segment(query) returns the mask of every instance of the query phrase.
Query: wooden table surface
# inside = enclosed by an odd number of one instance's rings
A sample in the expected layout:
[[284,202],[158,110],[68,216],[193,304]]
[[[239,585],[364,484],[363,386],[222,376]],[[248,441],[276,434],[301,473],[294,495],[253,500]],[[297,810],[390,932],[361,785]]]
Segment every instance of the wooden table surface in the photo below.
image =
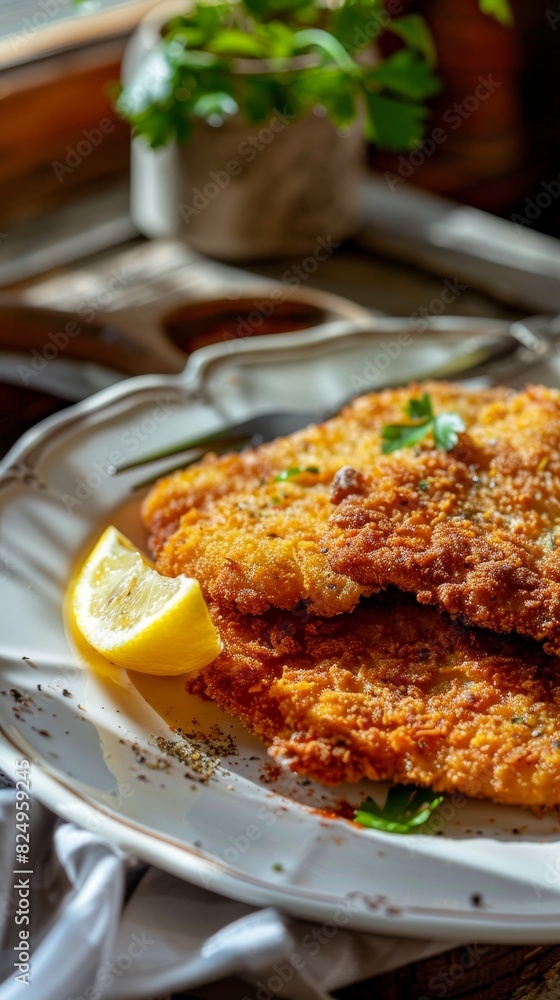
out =
[[[478,942],[412,964],[380,977],[339,990],[335,995],[342,1000],[435,1000],[440,997],[449,1000],[554,1000],[560,1000],[560,947],[497,947]],[[368,254],[351,245],[334,254],[308,282],[309,287],[319,287],[353,298],[368,307],[408,318],[422,306],[427,307],[440,294],[444,275],[436,276]],[[4,452],[26,428],[66,404],[48,394],[37,392],[29,387],[0,385],[0,449]],[[74,297],[83,294],[83,275],[89,263],[81,261],[79,265],[61,267],[49,276],[50,286],[27,280],[11,286],[10,291],[31,291],[43,301],[70,307]],[[468,287],[447,310],[455,314],[513,317],[517,315],[510,309]],[[242,980],[230,979],[181,996],[181,1000],[238,1000],[251,994]],[[92,275],[108,275],[117,259],[122,260],[123,253],[141,254],[143,245],[138,239],[98,254],[89,264]],[[290,262],[280,261],[249,268],[250,274],[279,279]],[[78,270],[82,278],[76,283]]]

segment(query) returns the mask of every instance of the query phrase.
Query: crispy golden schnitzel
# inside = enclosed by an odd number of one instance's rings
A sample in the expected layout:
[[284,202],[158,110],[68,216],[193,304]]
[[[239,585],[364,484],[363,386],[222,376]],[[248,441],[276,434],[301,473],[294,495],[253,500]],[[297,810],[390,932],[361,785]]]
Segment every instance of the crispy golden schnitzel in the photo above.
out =
[[[220,457],[209,455],[205,460],[159,482],[144,501],[143,516],[150,533],[159,572],[172,576],[184,573],[198,578],[206,597],[220,603],[231,602],[247,613],[262,613],[270,607],[289,609],[304,601],[312,613],[328,616],[351,610],[362,595],[384,586],[385,582],[364,583],[351,578],[354,566],[348,572],[330,563],[326,544],[320,542],[332,510],[331,496],[338,500],[362,488],[361,474],[351,470],[366,470],[369,484],[377,464],[383,469],[402,464],[402,453],[384,459],[380,451],[380,433],[384,424],[402,420],[402,408],[417,387],[370,394],[356,400],[333,419],[253,449]],[[453,384],[423,384],[438,411],[453,410],[460,414],[468,430],[477,420],[482,407],[508,400],[508,390],[468,391]]]
[[451,452],[435,449],[430,439],[380,458],[377,453],[370,462],[356,463],[355,474],[360,480],[352,496],[332,495],[336,508],[322,542],[333,570],[370,589],[381,588],[391,584],[416,594],[419,601],[437,605],[463,620],[500,632],[516,631],[544,642],[545,651],[560,654],[560,391],[541,387],[529,387],[524,391],[481,403],[478,413]]
[[[213,456],[156,484],[142,510],[160,572],[172,576],[185,573],[199,580],[224,644],[224,652],[187,685],[190,690],[214,699],[268,745],[271,755],[297,772],[329,784],[366,777],[420,785],[537,809],[560,805],[560,660],[545,653],[533,640],[544,640],[546,651],[560,655],[560,497],[560,392],[540,387],[475,391],[452,385],[431,383],[362,396],[331,420],[237,455]],[[428,393],[435,414],[458,413],[465,428],[447,452],[434,434],[413,431],[411,445],[382,454],[383,427],[403,423],[405,403]]]
[[544,654],[537,644],[519,637],[507,638],[459,625],[437,611],[394,591],[382,596],[363,601],[354,612],[326,619],[310,618],[305,622],[277,609],[256,617],[214,607],[210,610],[224,642],[224,652],[186,686],[192,692],[209,696],[267,744],[273,757],[295,771],[327,784],[368,778],[429,786],[437,790],[487,798],[499,803],[539,808],[560,805],[560,663]]

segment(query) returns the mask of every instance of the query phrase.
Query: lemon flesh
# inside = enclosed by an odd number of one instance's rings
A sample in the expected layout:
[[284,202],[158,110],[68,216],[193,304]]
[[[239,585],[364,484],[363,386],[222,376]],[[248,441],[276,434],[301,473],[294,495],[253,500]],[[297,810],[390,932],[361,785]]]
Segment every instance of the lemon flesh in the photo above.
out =
[[210,616],[198,581],[183,575],[174,578],[162,577],[125,536],[112,526],[106,529],[83,565],[74,588],[72,605],[75,622],[85,638],[98,652],[119,666],[149,674],[170,675],[196,672],[216,658],[221,650],[220,638]]

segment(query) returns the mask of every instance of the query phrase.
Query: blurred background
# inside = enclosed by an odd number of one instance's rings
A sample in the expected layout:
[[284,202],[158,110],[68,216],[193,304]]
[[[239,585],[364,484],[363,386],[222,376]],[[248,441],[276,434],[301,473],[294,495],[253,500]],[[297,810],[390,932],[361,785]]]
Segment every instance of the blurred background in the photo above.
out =
[[[34,218],[60,204],[70,205],[75,198],[91,197],[94,217],[96,192],[112,193],[112,219],[103,221],[116,229],[127,225],[119,216],[129,160],[129,129],[114,113],[109,95],[111,83],[119,78],[123,50],[138,21],[155,3],[151,0],[97,0],[77,9],[71,0],[0,0],[0,218],[3,229]],[[480,12],[476,0],[402,0],[401,9],[425,14],[437,42],[439,70],[446,87],[431,103],[432,113],[427,132],[439,126],[447,110],[471,94],[479,76],[494,73],[502,85],[492,101],[485,102],[455,131],[448,128],[448,139],[414,172],[414,184],[506,217],[526,211],[526,198],[535,199],[542,182],[556,180],[560,171],[560,89],[556,81],[560,36],[560,4],[552,0],[514,0],[515,25],[511,32]],[[84,138],[83,130],[94,129],[108,116],[114,126],[80,165],[60,177],[52,168],[55,161],[64,162],[68,145],[73,149]],[[535,229],[558,236],[560,225],[560,199],[554,199],[531,224]],[[370,167],[375,170],[395,170],[399,159],[370,149]]]
[[[138,371],[133,348],[140,336],[176,371],[186,362],[186,352],[171,354],[162,311],[208,295],[236,300],[246,287],[250,314],[255,281],[278,281],[286,292],[298,288],[299,302],[274,311],[275,329],[297,329],[310,323],[301,306],[354,319],[380,312],[405,317],[413,328],[422,316],[444,313],[510,319],[538,312],[558,312],[558,262],[553,237],[560,234],[560,89],[557,84],[560,0],[512,0],[514,27],[499,24],[506,0],[384,0],[351,0],[349,5],[388,12],[395,21],[422,14],[433,32],[442,87],[434,97],[433,75],[418,66],[419,52],[408,53],[408,74],[393,76],[397,102],[391,98],[385,127],[409,98],[428,102],[424,145],[417,149],[398,141],[367,147],[367,165],[370,177],[366,225],[353,211],[363,139],[359,124],[359,150],[351,127],[332,124],[323,105],[286,129],[280,118],[270,130],[270,103],[259,122],[243,126],[275,140],[250,164],[243,133],[212,127],[212,108],[201,124],[196,120],[180,164],[190,196],[183,205],[170,184],[176,167],[168,159],[179,147],[151,150],[138,171],[139,140],[135,143],[136,213],[131,213],[131,130],[113,108],[125,51],[129,56],[159,0],[0,0],[0,320],[0,349],[42,352],[55,319],[22,314],[21,307],[77,311],[100,327],[89,331],[93,339],[105,336],[105,312],[116,310],[130,337],[128,375]],[[24,382],[2,354],[0,440],[4,448],[37,419],[68,403],[68,393],[58,393],[41,376]],[[214,340],[263,333],[263,318],[250,325],[230,308],[215,318]],[[64,348],[64,357],[101,358],[100,350],[83,333]],[[403,44],[390,30],[374,36],[387,63]],[[253,237],[270,233],[275,212],[280,253],[257,246]],[[516,223],[508,227],[485,216],[455,210],[456,201]],[[157,228],[166,211],[174,212],[177,229]],[[224,252],[226,229],[237,218],[230,254]],[[154,15],[151,46],[160,43],[162,22]],[[141,224],[145,188],[151,191],[147,225]],[[443,280],[461,290],[442,297]],[[210,336],[200,315],[197,320],[204,343]],[[244,0],[258,8],[277,0]],[[325,291],[342,297],[335,303],[325,300]],[[219,142],[231,133],[229,153]],[[125,310],[141,307],[142,317]],[[236,173],[223,172],[233,162]]]

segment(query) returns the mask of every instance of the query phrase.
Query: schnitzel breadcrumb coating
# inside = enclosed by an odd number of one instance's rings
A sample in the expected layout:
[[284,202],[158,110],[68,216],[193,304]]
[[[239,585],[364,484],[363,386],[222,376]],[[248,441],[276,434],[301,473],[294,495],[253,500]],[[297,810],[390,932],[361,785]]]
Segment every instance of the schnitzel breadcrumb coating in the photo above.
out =
[[210,610],[224,643],[224,652],[187,685],[187,690],[212,698],[269,746],[270,755],[296,772],[328,784],[365,778],[410,783],[536,809],[560,805],[560,672],[558,659],[547,657],[536,643],[518,637],[508,638],[466,627],[405,595],[389,592],[381,597],[362,602],[354,612],[327,619],[310,618],[304,622],[275,609],[255,618],[215,607]]
[[[384,424],[403,420],[402,408],[413,392],[428,391],[437,411],[456,410],[468,428],[477,420],[481,406],[508,399],[508,390],[469,391],[452,384],[430,383],[419,386],[370,394],[357,399],[333,419],[253,449],[220,457],[211,455],[189,468],[159,481],[146,498],[142,511],[159,572],[172,576],[182,573],[198,578],[206,597],[220,603],[233,601],[240,610],[255,614],[273,607],[288,609],[303,601],[312,613],[329,616],[353,609],[362,594],[372,593],[384,583],[364,584],[331,565],[321,539],[332,510],[331,495],[344,496],[356,489],[352,469],[372,470],[382,460],[379,435]],[[294,470],[302,470],[279,482],[276,476]]]
[[545,651],[560,654],[560,391],[543,387],[529,387],[524,391],[481,404],[477,418],[450,453],[436,449],[428,439],[415,449],[401,449],[391,455],[355,466],[360,473],[359,488],[338,502],[322,542],[333,570],[349,577],[365,588],[374,589],[393,585],[416,594],[420,602],[437,605],[467,622],[500,632],[516,631],[543,642]]

